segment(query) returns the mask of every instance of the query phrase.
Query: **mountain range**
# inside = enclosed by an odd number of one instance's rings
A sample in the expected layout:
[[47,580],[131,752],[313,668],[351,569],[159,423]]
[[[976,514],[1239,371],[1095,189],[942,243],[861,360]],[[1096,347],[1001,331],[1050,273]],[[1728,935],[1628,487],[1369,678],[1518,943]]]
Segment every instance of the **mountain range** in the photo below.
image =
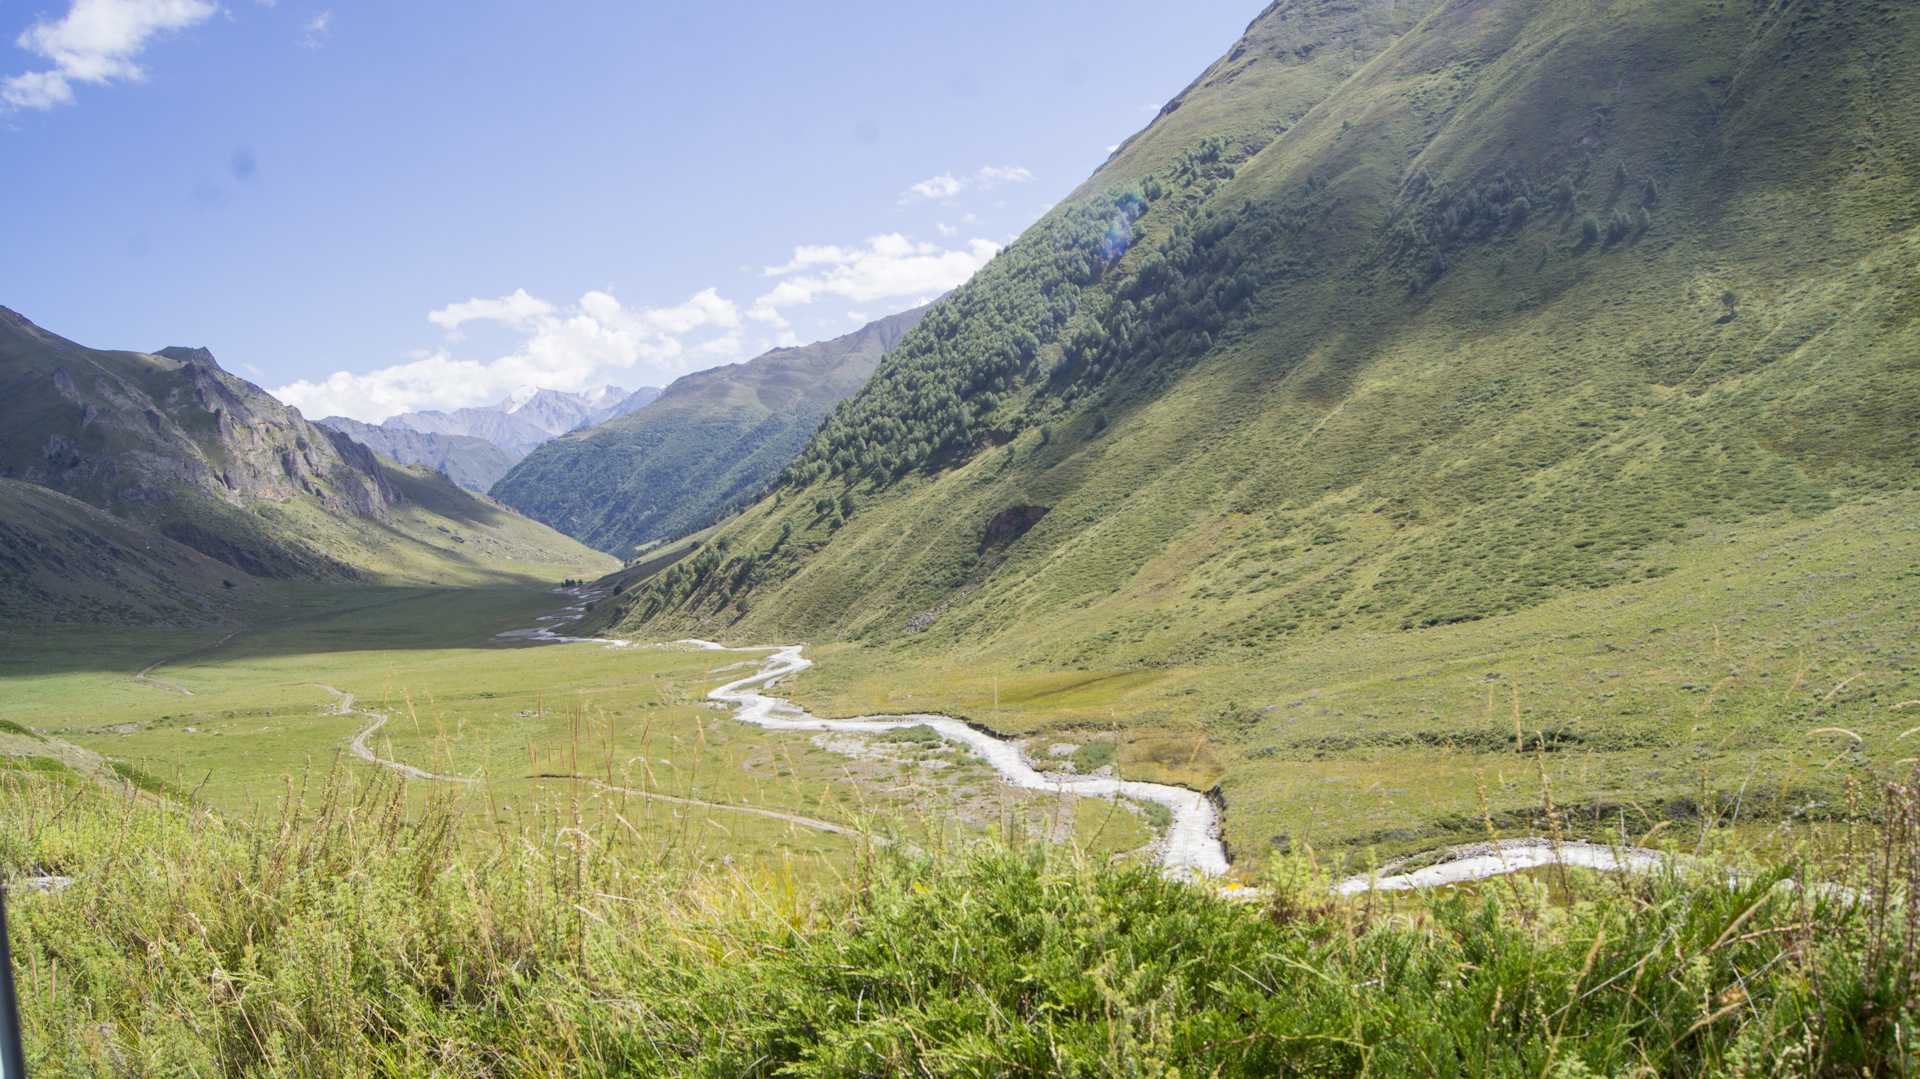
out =
[[252,384],[225,371],[206,349],[168,348],[151,353],[93,350],[46,331],[12,310],[0,308],[0,478],[0,529],[9,541],[0,562],[0,617],[51,620],[186,623],[221,619],[238,603],[256,601],[254,580],[415,583],[525,579],[550,566],[582,571],[609,564],[605,558],[481,496],[467,493],[431,469],[392,467],[346,436],[311,423]]
[[642,545],[702,528],[752,495],[791,461],[833,406],[864,384],[878,363],[934,306],[928,304],[871,323],[848,335],[801,347],[776,349],[746,362],[693,373],[675,381],[648,404],[594,426],[582,428],[536,447],[491,489],[492,496],[597,549],[623,555]]
[[[599,423],[642,407],[661,394],[659,389],[647,386],[630,393],[617,386],[609,385],[580,394],[528,386],[519,388],[497,405],[463,408],[449,412],[429,411],[402,413],[388,418],[379,426],[425,434],[478,437],[518,458],[532,450],[535,446],[573,430]],[[333,417],[320,422],[332,423]]]

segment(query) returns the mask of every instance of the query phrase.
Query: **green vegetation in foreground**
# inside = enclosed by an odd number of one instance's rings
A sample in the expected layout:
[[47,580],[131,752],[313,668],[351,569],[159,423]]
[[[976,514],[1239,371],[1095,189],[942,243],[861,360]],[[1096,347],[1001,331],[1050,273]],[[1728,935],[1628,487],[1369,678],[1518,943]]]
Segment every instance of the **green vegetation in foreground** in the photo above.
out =
[[601,801],[532,828],[470,827],[443,797],[411,817],[397,780],[333,776],[251,823],[46,776],[5,772],[0,780],[0,872],[66,874],[77,882],[58,895],[16,895],[10,909],[33,1075],[382,1076],[575,1075],[585,1076],[1136,1075],[1729,1076],[1907,1074],[1918,1064],[1920,815],[1913,788],[1890,783],[1863,793],[1853,818],[1804,834],[1787,859],[1763,866],[1722,854],[1693,876],[1550,874],[1407,898],[1328,899],[1319,876],[1293,862],[1267,904],[1233,904],[1202,888],[1053,847],[987,842],[918,854],[862,847],[841,882],[805,881],[781,858],[706,870],[690,867],[676,831]]

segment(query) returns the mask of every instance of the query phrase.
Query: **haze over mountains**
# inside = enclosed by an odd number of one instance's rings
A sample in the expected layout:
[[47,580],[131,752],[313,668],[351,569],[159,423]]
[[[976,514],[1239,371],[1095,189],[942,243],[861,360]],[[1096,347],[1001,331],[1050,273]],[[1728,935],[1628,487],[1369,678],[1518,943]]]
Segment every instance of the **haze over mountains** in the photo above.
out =
[[878,363],[934,306],[928,304],[870,323],[851,334],[801,347],[776,349],[746,362],[694,373],[678,379],[649,404],[538,446],[492,489],[493,496],[591,546],[623,556],[636,546],[701,528],[756,491],[790,462],[834,404],[863,385]]
[[[609,385],[580,394],[528,386],[519,388],[497,405],[462,408],[451,412],[429,411],[403,413],[386,418],[380,426],[429,434],[479,437],[519,457],[540,443],[580,427],[589,426],[639,408],[659,395],[660,389],[647,386],[630,393],[617,386]],[[332,423],[333,416],[319,422]]]
[[403,464],[421,464],[444,473],[461,486],[471,491],[484,493],[519,460],[521,455],[510,452],[483,438],[458,434],[429,434],[402,427],[369,424],[335,415],[316,422],[341,433],[387,458]]
[[374,425],[335,415],[317,421],[402,464],[423,464],[443,472],[469,490],[484,493],[534,446],[575,429],[599,423],[643,406],[659,395],[658,388],[645,387],[630,393],[611,384],[581,394],[524,386],[496,405],[465,408],[449,412],[430,411],[401,413]]

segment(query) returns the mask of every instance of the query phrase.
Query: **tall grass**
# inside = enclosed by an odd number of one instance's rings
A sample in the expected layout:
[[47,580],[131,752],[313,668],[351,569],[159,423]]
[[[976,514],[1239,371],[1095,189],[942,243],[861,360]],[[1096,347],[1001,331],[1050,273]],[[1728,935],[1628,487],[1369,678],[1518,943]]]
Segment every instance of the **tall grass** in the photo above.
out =
[[1417,899],[1332,899],[1310,861],[1286,862],[1265,905],[1226,902],[1211,890],[1049,846],[994,841],[945,850],[863,849],[838,886],[810,887],[785,864],[703,869],[677,857],[673,833],[614,803],[581,801],[563,824],[541,833],[490,829],[445,798],[409,815],[398,780],[341,771],[288,785],[278,810],[240,822],[128,792],[18,772],[0,777],[0,872],[77,877],[64,893],[16,897],[16,958],[33,1075],[367,1076],[1342,1075],[1585,1076],[1906,1074],[1915,1071],[1920,814],[1913,785],[1884,784],[1841,839],[1854,853],[1820,877],[1797,860],[1689,874],[1514,879]]

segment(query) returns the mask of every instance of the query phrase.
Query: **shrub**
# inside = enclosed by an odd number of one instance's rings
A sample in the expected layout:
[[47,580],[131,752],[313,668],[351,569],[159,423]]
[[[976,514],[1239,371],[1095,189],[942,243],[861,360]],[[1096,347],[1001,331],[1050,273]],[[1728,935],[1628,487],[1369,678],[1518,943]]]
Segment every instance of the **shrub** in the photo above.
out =
[[1089,773],[1112,763],[1116,746],[1114,741],[1100,739],[1090,741],[1075,751],[1071,757],[1080,773]]
[[[1787,856],[1768,867],[1709,862],[1693,872],[1518,878],[1418,897],[1338,897],[1309,857],[1278,863],[1270,903],[1229,902],[1210,887],[1044,845],[859,844],[843,873],[691,869],[674,846],[680,829],[593,799],[562,824],[510,836],[468,826],[452,798],[409,803],[402,780],[376,772],[368,786],[333,778],[298,812],[267,812],[258,824],[9,773],[0,783],[0,868],[8,877],[56,869],[76,883],[9,908],[33,1075],[485,1075],[814,1076],[891,1075],[1571,1075],[1911,1075],[1920,960],[1912,927],[1920,916],[1920,815],[1911,786],[1879,784],[1863,835],[1879,835],[1832,881]],[[1147,817],[1164,826],[1166,807],[1142,802]]]
[[1580,226],[1583,240],[1588,243],[1594,243],[1599,241],[1601,237],[1601,226],[1599,220],[1592,214],[1583,216]]

